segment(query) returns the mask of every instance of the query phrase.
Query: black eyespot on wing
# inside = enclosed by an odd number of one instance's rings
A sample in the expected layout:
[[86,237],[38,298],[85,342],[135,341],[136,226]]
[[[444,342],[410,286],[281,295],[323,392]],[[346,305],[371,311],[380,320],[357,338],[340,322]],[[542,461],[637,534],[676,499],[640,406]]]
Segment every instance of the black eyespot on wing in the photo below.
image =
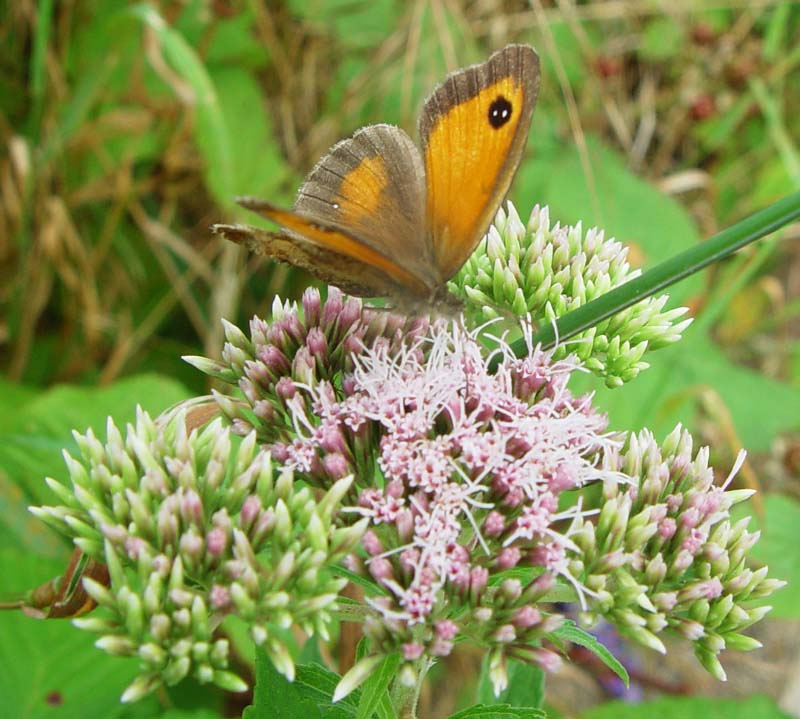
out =
[[490,105],[488,113],[488,119],[490,124],[494,129],[498,129],[507,123],[511,119],[513,107],[510,101],[500,94]]

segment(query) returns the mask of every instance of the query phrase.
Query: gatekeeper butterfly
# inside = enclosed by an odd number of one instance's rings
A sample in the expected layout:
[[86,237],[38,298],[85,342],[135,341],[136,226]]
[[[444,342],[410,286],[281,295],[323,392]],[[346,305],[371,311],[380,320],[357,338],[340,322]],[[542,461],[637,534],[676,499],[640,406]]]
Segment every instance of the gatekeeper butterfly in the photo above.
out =
[[459,70],[447,76],[425,101],[419,122],[421,152],[404,131],[388,124],[369,125],[337,144],[316,164],[300,188],[292,210],[279,209],[264,201],[248,197],[236,199],[238,203],[283,227],[279,233],[244,225],[215,225],[214,231],[257,252],[302,268],[321,280],[354,295],[366,297],[385,296],[401,304],[447,302],[446,284],[471,254],[486,231],[510,185],[521,158],[539,88],[539,58],[531,46],[512,44],[494,53],[486,62]]

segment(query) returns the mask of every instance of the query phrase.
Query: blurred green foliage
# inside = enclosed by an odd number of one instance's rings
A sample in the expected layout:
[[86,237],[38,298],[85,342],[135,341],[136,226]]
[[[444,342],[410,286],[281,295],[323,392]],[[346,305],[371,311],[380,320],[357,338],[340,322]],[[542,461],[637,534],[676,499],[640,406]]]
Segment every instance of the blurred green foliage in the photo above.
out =
[[[535,203],[550,204],[552,219],[600,226],[630,246],[640,266],[658,262],[800,185],[800,6],[789,1],[758,4],[675,5],[668,13],[649,3],[486,2],[407,3],[396,0],[167,1],[135,4],[82,0],[21,0],[0,6],[0,366],[7,379],[0,381],[0,544],[3,592],[31,587],[59,572],[69,549],[27,517],[26,504],[49,499],[42,476],[63,477],[59,450],[71,447],[70,428],[102,430],[107,413],[124,422],[138,403],[155,415],[177,400],[207,391],[203,378],[180,361],[180,354],[217,354],[221,345],[220,316],[238,321],[255,312],[266,315],[274,293],[295,298],[311,280],[293,269],[268,264],[221,245],[207,230],[214,221],[252,220],[231,203],[235,194],[250,194],[288,205],[302,176],[330,144],[368,122],[394,122],[413,133],[420,102],[447,70],[476,61],[510,40],[535,44],[543,60],[543,90],[524,160],[511,194],[523,217]],[[800,404],[800,340],[798,336],[800,265],[797,227],[771,241],[673,289],[674,302],[688,303],[699,320],[679,345],[652,355],[653,367],[627,388],[599,392],[615,429],[653,428],[661,436],[680,419],[714,447],[715,463],[729,466],[741,444],[753,451],[743,481],[785,495],[765,502],[763,559],[775,564],[775,576],[796,575]],[[0,615],[0,654],[8,671],[0,678],[4,707],[16,717],[49,716],[48,703],[63,716],[212,717],[220,709],[194,711],[190,692],[123,709],[116,701],[132,670],[124,661],[105,661],[67,624]],[[655,711],[659,716],[734,716],[732,707],[712,709]],[[797,589],[780,593],[781,615],[798,615]],[[748,716],[780,716],[753,698]]]
[[755,717],[762,719],[788,719],[788,715],[783,712],[768,698],[761,696],[757,696],[742,700],[722,700],[703,697],[660,699],[637,705],[620,702],[613,702],[592,710],[581,715],[581,719],[626,719],[641,716],[644,712],[657,717],[668,717],[675,719],[747,719]]

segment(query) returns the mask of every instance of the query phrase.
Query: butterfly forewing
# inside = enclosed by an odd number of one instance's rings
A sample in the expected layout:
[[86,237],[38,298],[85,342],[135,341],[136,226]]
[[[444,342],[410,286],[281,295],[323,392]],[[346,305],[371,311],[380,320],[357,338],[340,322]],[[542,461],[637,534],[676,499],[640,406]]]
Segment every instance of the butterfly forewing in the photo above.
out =
[[485,63],[460,70],[450,75],[428,98],[420,118],[420,135],[425,163],[428,231],[441,281],[449,279],[468,258],[487,229],[506,193],[521,159],[539,86],[539,64],[537,54],[527,45],[510,45],[490,57]]

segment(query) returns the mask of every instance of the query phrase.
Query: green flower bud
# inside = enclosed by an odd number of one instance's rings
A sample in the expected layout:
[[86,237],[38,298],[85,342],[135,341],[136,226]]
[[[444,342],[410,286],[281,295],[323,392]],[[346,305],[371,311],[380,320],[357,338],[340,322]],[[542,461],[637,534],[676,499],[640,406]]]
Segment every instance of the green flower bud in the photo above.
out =
[[121,697],[121,703],[128,703],[137,701],[151,692],[160,685],[161,680],[158,674],[146,674],[139,676],[126,688]]
[[177,683],[187,676],[191,668],[192,661],[187,655],[171,660],[167,665],[160,673],[165,682],[169,685],[173,685]]
[[213,674],[213,680],[214,684],[227,691],[234,692],[245,692],[248,688],[248,684],[232,672],[220,670],[215,670]]
[[131,656],[135,651],[135,643],[126,637],[115,635],[107,635],[102,637],[95,642],[95,646],[108,653],[120,656]]
[[705,669],[719,681],[727,681],[727,676],[721,664],[714,653],[710,652],[701,646],[696,646],[695,651],[695,655]]

